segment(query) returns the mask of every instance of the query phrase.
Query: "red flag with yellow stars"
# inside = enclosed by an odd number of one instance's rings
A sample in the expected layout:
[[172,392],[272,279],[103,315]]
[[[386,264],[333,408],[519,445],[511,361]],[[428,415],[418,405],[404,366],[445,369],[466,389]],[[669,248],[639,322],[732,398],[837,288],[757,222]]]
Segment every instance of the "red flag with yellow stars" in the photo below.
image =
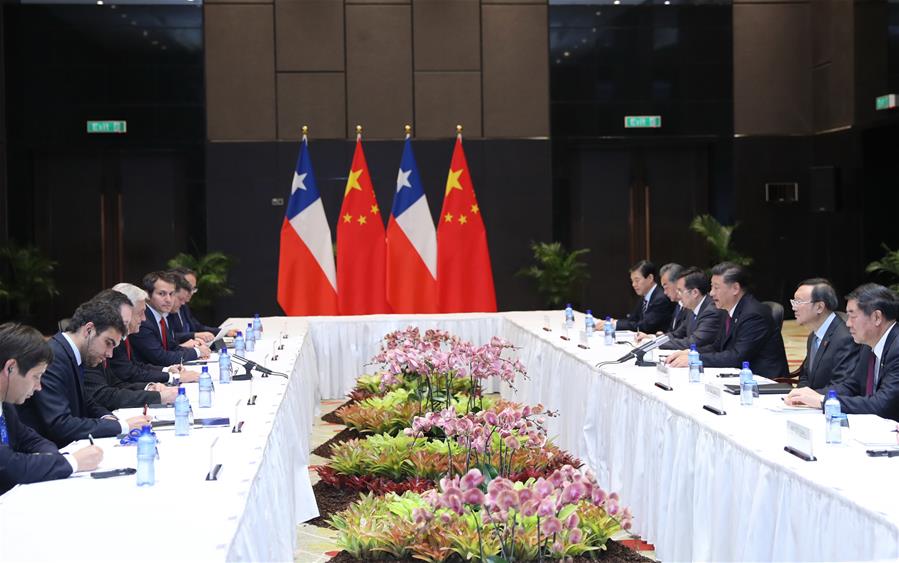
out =
[[437,261],[437,278],[440,307],[442,312],[496,312],[496,302],[493,278],[485,228],[475,194],[462,144],[461,133],[458,133],[445,190],[445,196],[437,231],[438,246]]
[[341,315],[359,315],[391,312],[386,297],[386,241],[384,224],[375,196],[361,141],[361,134],[357,134],[357,140],[337,227],[337,280],[338,308]]

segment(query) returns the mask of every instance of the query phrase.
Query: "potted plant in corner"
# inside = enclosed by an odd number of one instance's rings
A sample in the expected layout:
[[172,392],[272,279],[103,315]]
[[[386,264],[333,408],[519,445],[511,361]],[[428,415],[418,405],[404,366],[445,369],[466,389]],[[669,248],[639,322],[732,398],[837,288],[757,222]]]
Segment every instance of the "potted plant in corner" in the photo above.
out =
[[530,246],[532,250],[536,264],[521,270],[517,274],[534,280],[537,284],[537,290],[550,308],[557,308],[572,300],[580,285],[589,277],[586,264],[578,258],[582,255],[588,253],[590,249],[580,249],[568,251],[558,242],[532,242]]
[[228,285],[228,277],[230,270],[235,263],[234,259],[221,252],[212,252],[198,257],[185,253],[180,253],[166,263],[169,268],[183,267],[193,270],[197,273],[197,292],[191,301],[191,308],[209,311],[214,303],[215,299],[232,295],[233,291]]
[[695,217],[690,224],[689,228],[703,237],[706,241],[713,255],[713,263],[730,262],[743,266],[752,265],[753,259],[738,252],[731,247],[733,233],[739,226],[738,222],[733,225],[723,225],[711,215],[703,214]]
[[34,324],[34,306],[42,300],[54,297],[59,294],[52,276],[57,262],[46,257],[37,247],[32,245],[21,246],[12,240],[0,247],[0,298],[9,304],[10,317],[24,323]]
[[891,250],[884,242],[881,245],[885,252],[884,256],[879,260],[873,261],[866,266],[866,273],[878,273],[887,274],[889,281],[893,282],[889,287],[894,291],[899,292],[899,250]]

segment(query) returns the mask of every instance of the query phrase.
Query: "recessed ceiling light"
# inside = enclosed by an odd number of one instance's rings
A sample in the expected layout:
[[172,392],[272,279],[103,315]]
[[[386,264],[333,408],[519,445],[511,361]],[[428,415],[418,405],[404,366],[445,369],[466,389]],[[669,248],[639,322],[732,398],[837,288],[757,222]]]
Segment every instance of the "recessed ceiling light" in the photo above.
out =
[[620,5],[621,1],[619,0],[614,0],[613,4],[616,5]]
[[563,51],[563,56],[565,57],[569,57],[571,53],[569,51],[565,51],[564,53]]
[[96,3],[98,5],[102,5],[104,4],[103,0],[97,0]]

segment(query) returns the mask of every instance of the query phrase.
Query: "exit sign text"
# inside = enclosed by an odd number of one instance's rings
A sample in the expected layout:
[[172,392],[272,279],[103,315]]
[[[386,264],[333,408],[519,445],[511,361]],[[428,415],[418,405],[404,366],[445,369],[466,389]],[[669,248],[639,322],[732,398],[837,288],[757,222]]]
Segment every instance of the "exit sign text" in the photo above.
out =
[[661,116],[625,116],[624,123],[625,128],[661,128]]

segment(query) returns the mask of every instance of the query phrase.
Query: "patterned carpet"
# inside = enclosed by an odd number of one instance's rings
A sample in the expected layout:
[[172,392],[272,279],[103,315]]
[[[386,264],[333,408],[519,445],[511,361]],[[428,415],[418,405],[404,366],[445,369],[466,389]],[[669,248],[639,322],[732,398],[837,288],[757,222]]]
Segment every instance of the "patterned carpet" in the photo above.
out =
[[[324,563],[338,553],[339,549],[336,544],[336,531],[307,524],[300,524],[297,531],[297,549],[295,556],[295,563]],[[806,354],[806,340],[808,332],[797,324],[795,320],[785,320],[782,332],[791,373],[798,368]],[[331,438],[345,427],[324,422],[317,418],[310,445],[314,449]],[[618,539],[642,555],[654,559],[654,547],[637,539],[627,540],[623,537]],[[320,406],[322,415],[330,412],[342,404],[343,400],[322,401]],[[325,459],[312,455],[310,465],[327,463]],[[314,483],[319,478],[313,472],[310,476]]]

